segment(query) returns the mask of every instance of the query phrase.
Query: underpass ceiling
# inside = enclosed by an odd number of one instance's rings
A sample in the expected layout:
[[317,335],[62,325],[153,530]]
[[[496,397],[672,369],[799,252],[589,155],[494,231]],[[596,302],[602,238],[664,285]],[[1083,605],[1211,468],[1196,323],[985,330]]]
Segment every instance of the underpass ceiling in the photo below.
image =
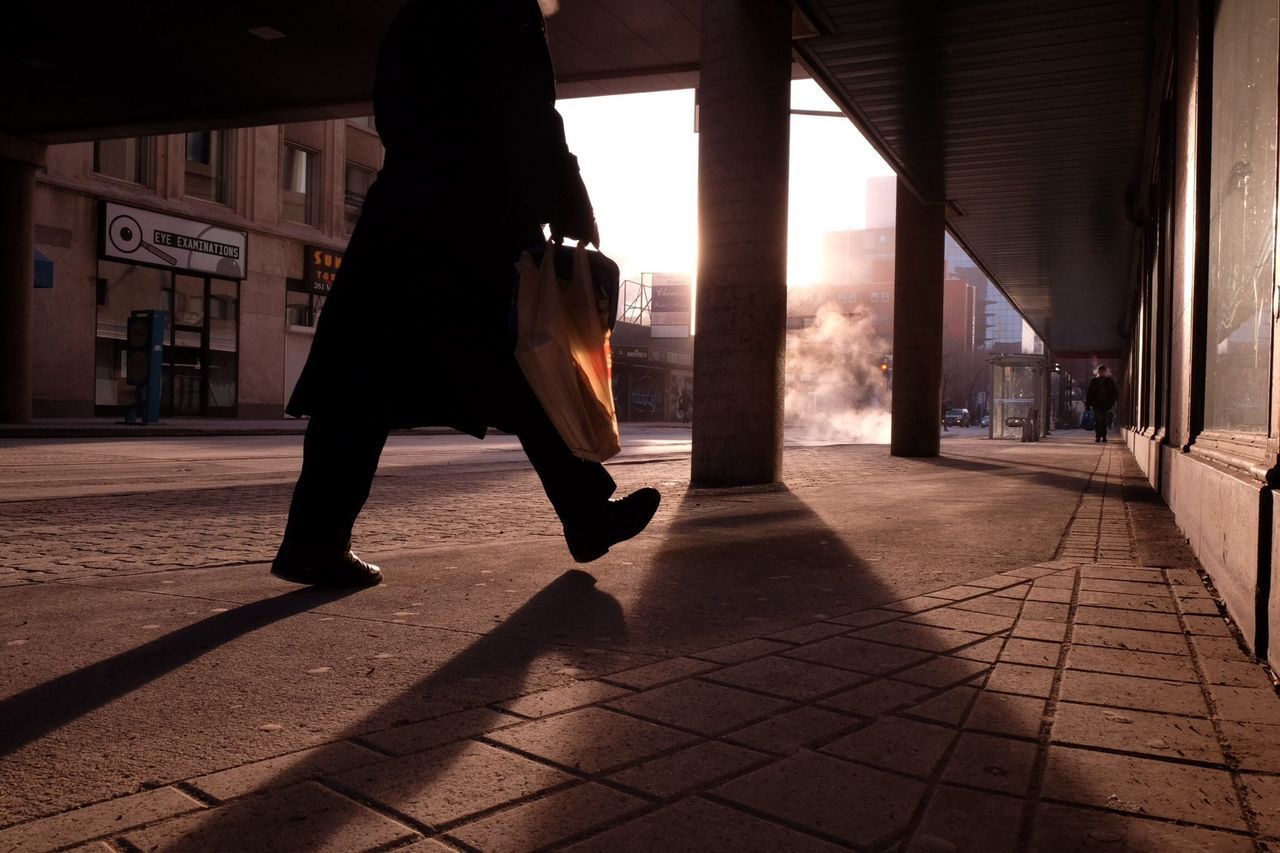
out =
[[[798,55],[926,201],[952,201],[947,217],[951,228],[1056,350],[1099,354],[1119,349],[1135,231],[1128,214],[1141,169],[1153,54],[1154,0],[974,0],[943,4],[921,0],[803,0],[819,35],[796,42]],[[402,0],[274,0],[221,0],[215,6],[152,0],[108,4],[19,1],[8,19],[14,24],[0,59],[0,131],[57,142],[121,135],[367,114],[376,43]],[[614,94],[696,86],[701,0],[564,0],[549,29],[563,96]],[[285,37],[266,41],[249,30],[270,26]]]

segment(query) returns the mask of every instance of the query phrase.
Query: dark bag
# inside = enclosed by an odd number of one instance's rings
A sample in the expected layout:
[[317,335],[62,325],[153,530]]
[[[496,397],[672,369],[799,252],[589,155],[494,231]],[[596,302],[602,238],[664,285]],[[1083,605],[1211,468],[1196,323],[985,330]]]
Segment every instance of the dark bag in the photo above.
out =
[[1083,430],[1093,430],[1095,426],[1095,416],[1093,410],[1086,410],[1082,416],[1080,425]]

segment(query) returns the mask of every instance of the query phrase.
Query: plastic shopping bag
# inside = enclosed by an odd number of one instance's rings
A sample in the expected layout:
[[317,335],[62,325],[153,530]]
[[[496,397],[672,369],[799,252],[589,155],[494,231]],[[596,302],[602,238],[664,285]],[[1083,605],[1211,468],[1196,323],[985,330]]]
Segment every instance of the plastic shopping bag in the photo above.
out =
[[609,317],[602,315],[584,246],[576,249],[571,277],[562,280],[556,273],[554,246],[547,247],[539,267],[526,251],[517,264],[518,280],[516,359],[537,398],[568,447],[579,458],[600,463],[620,452],[620,442],[612,392]]

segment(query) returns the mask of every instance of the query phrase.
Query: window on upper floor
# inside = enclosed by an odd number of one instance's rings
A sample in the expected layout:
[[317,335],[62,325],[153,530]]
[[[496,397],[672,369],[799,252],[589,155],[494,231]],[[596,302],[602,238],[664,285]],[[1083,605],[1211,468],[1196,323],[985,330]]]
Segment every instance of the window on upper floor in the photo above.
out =
[[93,168],[95,173],[151,187],[153,170],[152,165],[152,155],[153,143],[151,137],[127,137],[94,141]]
[[215,130],[186,133],[185,195],[222,204],[229,204],[230,135],[228,131]]
[[287,142],[283,147],[282,170],[282,217],[287,220],[310,225],[319,225],[319,202],[318,181],[319,153]]

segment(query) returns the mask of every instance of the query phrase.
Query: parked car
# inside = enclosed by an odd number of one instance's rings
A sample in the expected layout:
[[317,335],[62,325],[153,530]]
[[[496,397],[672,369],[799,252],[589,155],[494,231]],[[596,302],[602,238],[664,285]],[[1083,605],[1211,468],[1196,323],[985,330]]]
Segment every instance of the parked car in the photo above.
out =
[[954,425],[964,427],[968,427],[971,423],[971,419],[969,411],[963,408],[947,410],[944,415],[944,423],[948,425]]
[[984,428],[990,427],[990,415],[983,415],[980,421],[980,426]]

